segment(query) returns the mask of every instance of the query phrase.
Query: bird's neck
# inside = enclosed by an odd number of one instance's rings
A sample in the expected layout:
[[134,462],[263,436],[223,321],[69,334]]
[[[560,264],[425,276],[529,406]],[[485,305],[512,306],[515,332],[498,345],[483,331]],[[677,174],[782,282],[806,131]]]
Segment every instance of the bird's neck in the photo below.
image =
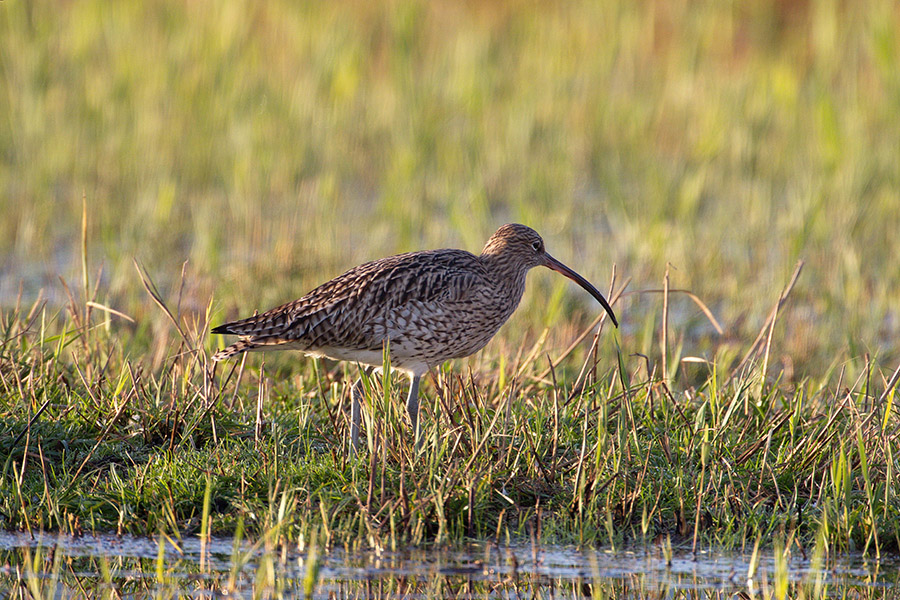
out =
[[524,292],[527,270],[511,261],[502,253],[489,253],[486,248],[479,258],[486,270],[494,286],[496,294],[504,300],[513,301],[513,308],[517,305]]

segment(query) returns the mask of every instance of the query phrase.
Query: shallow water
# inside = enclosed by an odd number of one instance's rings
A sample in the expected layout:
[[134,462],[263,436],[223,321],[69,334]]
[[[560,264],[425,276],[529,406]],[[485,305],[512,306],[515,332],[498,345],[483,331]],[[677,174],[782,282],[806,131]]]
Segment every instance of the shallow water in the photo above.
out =
[[110,535],[71,537],[42,534],[32,539],[28,534],[0,533],[0,597],[37,596],[62,598],[87,597],[110,591],[113,597],[215,597],[226,592],[231,597],[304,598],[311,581],[313,598],[553,598],[610,597],[645,598],[776,598],[782,591],[789,597],[900,598],[900,556],[875,561],[857,556],[830,557],[821,568],[808,558],[791,556],[781,576],[771,553],[763,553],[750,579],[751,556],[705,550],[696,554],[676,548],[668,561],[659,547],[635,548],[620,552],[552,546],[474,544],[456,548],[350,552],[337,548],[310,560],[310,551],[302,551],[295,545],[236,544],[233,539],[213,538],[204,548],[197,537],[170,540]]

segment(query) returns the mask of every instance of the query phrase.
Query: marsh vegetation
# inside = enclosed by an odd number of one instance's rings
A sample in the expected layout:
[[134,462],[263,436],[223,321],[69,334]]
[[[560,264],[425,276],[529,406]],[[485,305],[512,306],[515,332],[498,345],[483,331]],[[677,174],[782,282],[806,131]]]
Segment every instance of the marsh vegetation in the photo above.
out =
[[[897,376],[900,359],[900,199],[900,16],[893,2],[583,2],[518,5],[398,3],[20,2],[0,2],[0,306],[0,527],[22,531],[103,532],[177,536],[236,533],[294,544],[315,538],[323,549],[395,549],[414,544],[517,539],[617,548],[636,543],[749,551],[758,546],[806,556],[853,551],[876,557],[900,548]],[[368,378],[364,450],[357,460],[347,454],[349,393],[357,367],[273,353],[214,368],[208,357],[224,343],[209,327],[292,299],[357,263],[399,252],[438,247],[478,249],[497,224],[527,222],[543,234],[548,249],[608,293],[623,327],[596,326],[600,310],[562,278],[532,272],[522,306],[484,352],[436,370],[422,381],[423,448],[415,453],[405,422],[400,388],[389,372]]]

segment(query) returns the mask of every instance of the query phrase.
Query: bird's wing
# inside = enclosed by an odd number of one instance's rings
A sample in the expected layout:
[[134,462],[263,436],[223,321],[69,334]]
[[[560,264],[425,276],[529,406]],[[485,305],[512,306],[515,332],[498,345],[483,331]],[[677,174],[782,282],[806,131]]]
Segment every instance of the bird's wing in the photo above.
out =
[[229,333],[247,337],[283,338],[287,342],[302,342],[312,347],[334,346],[366,348],[380,348],[382,339],[371,339],[371,329],[367,324],[412,302],[425,304],[464,301],[475,288],[486,281],[488,275],[476,256],[462,250],[437,250],[404,254],[369,262],[354,268],[316,288],[301,298],[256,316],[217,327],[213,333]]

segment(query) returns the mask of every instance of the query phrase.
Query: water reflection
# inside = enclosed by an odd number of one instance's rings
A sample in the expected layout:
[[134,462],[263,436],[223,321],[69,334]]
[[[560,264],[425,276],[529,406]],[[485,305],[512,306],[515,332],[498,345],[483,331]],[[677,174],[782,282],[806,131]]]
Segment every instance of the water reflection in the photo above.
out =
[[763,556],[748,581],[751,562],[749,556],[712,552],[693,554],[676,550],[668,561],[657,547],[617,552],[560,547],[500,546],[485,544],[449,549],[411,549],[394,552],[351,552],[337,548],[326,553],[302,551],[294,544],[236,543],[229,539],[214,539],[205,545],[195,538],[180,540],[109,536],[57,537],[46,534],[33,540],[26,535],[0,533],[0,597],[35,597],[80,598],[103,594],[114,597],[151,598],[190,597],[314,598],[333,599],[370,598],[666,598],[762,598],[785,597],[900,598],[897,557],[875,562],[855,557],[832,559],[821,568],[814,568],[809,560],[792,556],[780,571],[772,555]]

